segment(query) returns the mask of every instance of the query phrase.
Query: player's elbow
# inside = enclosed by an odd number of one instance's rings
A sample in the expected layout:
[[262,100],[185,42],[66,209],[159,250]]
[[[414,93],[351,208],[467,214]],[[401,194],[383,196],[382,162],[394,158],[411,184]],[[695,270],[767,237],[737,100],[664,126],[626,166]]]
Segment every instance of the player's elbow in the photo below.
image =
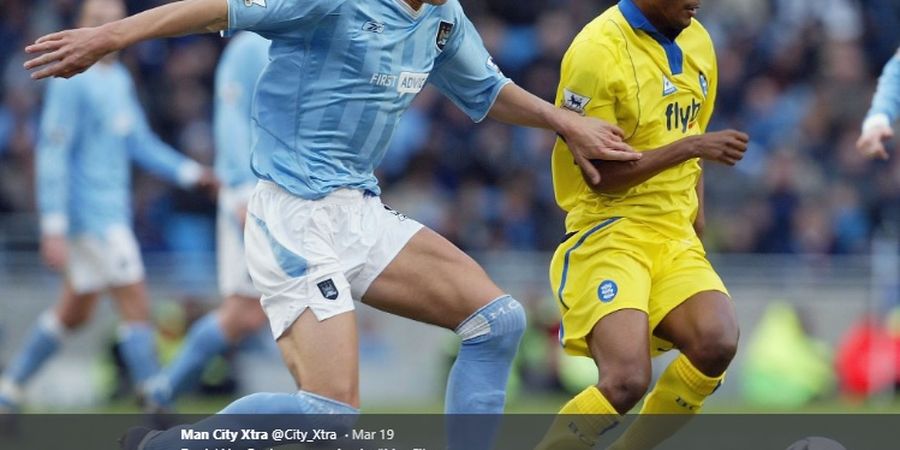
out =
[[600,180],[595,182],[582,173],[584,180],[592,191],[599,194],[609,194],[620,193],[640,183],[628,174],[635,167],[636,162],[632,161],[628,162],[622,161],[603,161],[601,162],[595,162],[594,165],[600,175]]

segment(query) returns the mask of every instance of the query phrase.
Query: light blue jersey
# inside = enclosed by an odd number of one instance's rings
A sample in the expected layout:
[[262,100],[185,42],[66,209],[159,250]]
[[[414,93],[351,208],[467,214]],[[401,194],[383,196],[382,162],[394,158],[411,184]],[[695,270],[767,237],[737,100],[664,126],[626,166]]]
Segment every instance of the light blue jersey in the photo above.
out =
[[887,64],[879,80],[878,87],[872,102],[872,106],[867,117],[873,117],[877,115],[885,115],[890,123],[900,118],[900,51]]
[[185,186],[195,183],[201,175],[201,167],[160,140],[151,130],[139,103],[130,74],[120,63],[96,65],[80,76],[69,79],[54,79],[49,81],[40,127],[40,136],[37,151],[37,181],[38,205],[44,233],[77,235],[87,233],[102,235],[113,225],[131,225],[130,196],[130,160],[134,159],[137,163],[151,172]]
[[401,0],[229,0],[229,30],[252,30],[272,40],[270,60],[257,86],[254,113],[252,168],[258,177],[272,181],[294,194],[307,199],[318,199],[339,188],[350,188],[380,193],[374,171],[384,155],[400,117],[428,81],[477,122],[485,118],[501,90],[509,81],[497,68],[457,0],[450,0],[443,6],[424,4],[418,12]]
[[216,151],[215,172],[223,186],[234,188],[257,182],[257,179],[250,167],[251,131],[251,108],[254,90],[260,75],[268,62],[269,41],[253,33],[240,33],[228,44],[221,57],[217,68],[215,80],[215,96],[214,130]]

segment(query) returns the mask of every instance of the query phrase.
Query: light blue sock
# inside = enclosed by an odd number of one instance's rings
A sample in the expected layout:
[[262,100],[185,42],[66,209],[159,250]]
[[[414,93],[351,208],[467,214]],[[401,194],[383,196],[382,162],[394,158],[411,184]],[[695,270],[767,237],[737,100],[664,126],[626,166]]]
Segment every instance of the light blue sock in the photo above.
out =
[[159,365],[155,349],[155,332],[150,324],[138,322],[120,324],[119,333],[119,343],[123,359],[134,383],[140,388],[159,372]]
[[[347,404],[303,391],[292,394],[282,393],[257,393],[238,399],[217,414],[194,424],[175,427],[156,434],[145,441],[142,450],[168,450],[184,448],[209,448],[227,446],[225,442],[210,440],[185,442],[182,438],[182,430],[192,430],[200,432],[221,429],[239,430],[249,428],[260,430],[289,429],[312,429],[319,428],[338,431],[349,430],[357,420],[359,410]],[[261,439],[256,441],[240,441],[240,447],[265,447],[289,443]]]
[[[491,448],[505,403],[506,387],[513,361],[526,325],[526,317],[522,305],[510,296],[503,296],[483,307],[467,319],[455,331],[462,339],[461,347],[449,376],[444,409],[448,415],[448,445],[450,450],[475,450]],[[487,414],[491,416],[473,417],[466,414]]]
[[229,343],[221,327],[220,321],[215,313],[209,313],[194,324],[191,328],[180,351],[173,362],[151,383],[148,394],[153,402],[160,406],[168,407],[177,396],[196,383],[202,374],[203,369],[209,361],[229,348]]
[[54,311],[46,311],[32,328],[19,353],[13,359],[4,375],[4,379],[13,384],[19,386],[24,385],[60,347],[61,339],[65,333],[64,327],[60,322]]

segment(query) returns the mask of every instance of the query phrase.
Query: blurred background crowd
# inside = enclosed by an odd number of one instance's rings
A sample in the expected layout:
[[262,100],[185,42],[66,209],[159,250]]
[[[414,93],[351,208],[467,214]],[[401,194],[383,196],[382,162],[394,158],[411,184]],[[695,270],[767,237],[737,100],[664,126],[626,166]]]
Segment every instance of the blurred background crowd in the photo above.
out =
[[[743,390],[752,400],[768,392],[775,403],[797,394],[801,403],[831,391],[835,364],[866,368],[870,349],[898,366],[886,372],[879,387],[891,386],[900,370],[900,314],[895,315],[892,334],[870,334],[865,321],[851,327],[849,321],[876,309],[868,303],[895,303],[898,297],[896,260],[868,263],[873,237],[895,234],[900,230],[900,155],[886,162],[869,162],[857,154],[854,146],[881,68],[900,46],[900,0],[704,0],[700,17],[715,41],[719,59],[719,97],[711,129],[738,128],[753,137],[746,159],[733,169],[706,165],[706,246],[713,254],[765,254],[761,259],[731,259],[719,266],[736,299],[747,336],[748,350],[741,352],[733,373],[753,375]],[[554,340],[558,317],[547,295],[546,262],[564,232],[563,215],[554,202],[548,159],[555,137],[552,133],[505,126],[491,121],[476,125],[433,89],[425,89],[403,120],[379,173],[386,203],[442,233],[462,248],[480,255],[502,252],[506,258],[481,260],[501,285],[508,286],[536,312],[523,352],[522,382],[531,387],[569,386],[574,391],[592,377],[590,367],[567,370]],[[5,253],[34,253],[38,245],[34,184],[34,154],[44,83],[33,82],[22,68],[24,46],[42,34],[72,25],[78,0],[0,0],[0,264]],[[225,41],[214,35],[145,42],[120,55],[136,79],[141,99],[155,130],[176,148],[201,162],[212,163],[211,90],[214,70]],[[528,90],[552,102],[556,92],[560,59],[581,27],[615,2],[611,0],[461,0],[503,72]],[[179,259],[164,259],[168,274],[150,273],[150,280],[164,280],[166,293],[187,291],[213,269],[215,203],[201,193],[183,191],[138,171],[133,188],[136,232],[145,254],[179,254]],[[392,364],[390,353],[408,344],[391,340],[385,325],[361,323],[368,352]],[[50,302],[31,280],[0,292],[2,298],[19,291]],[[162,323],[162,334],[179,335],[184,327],[171,317]],[[855,262],[811,269],[797,261],[836,260]],[[164,1],[129,0],[129,12],[138,12]],[[871,392],[869,372],[861,371],[855,392]],[[398,383],[394,377],[371,391],[390,392]],[[827,345],[806,338],[817,326]],[[25,303],[9,304],[10,311],[26,311]],[[197,291],[210,291],[209,277]],[[786,390],[772,391],[772,379]]]
[[[900,3],[895,0],[769,0],[765,1],[715,0],[703,2],[702,19],[714,38],[720,58],[720,93],[713,129],[732,127],[748,131],[754,140],[746,160],[735,170],[711,167],[707,184],[708,248],[721,252],[794,253],[851,253],[866,250],[868,240],[884,218],[894,217],[900,201],[900,158],[886,163],[870,163],[857,156],[853,147],[880,69],[900,43]],[[553,199],[548,160],[554,137],[551,133],[513,128],[494,123],[475,125],[447,101],[429,89],[406,116],[379,173],[390,204],[443,233],[466,250],[550,250],[562,235],[562,216]],[[77,0],[0,0],[0,213],[30,213],[34,211],[33,157],[43,84],[32,82],[22,68],[24,46],[39,35],[71,25]],[[154,129],[180,150],[203,162],[214,158],[211,134],[211,80],[223,40],[213,35],[143,43],[121,55],[134,74]],[[560,58],[579,29],[613,2],[608,0],[486,0],[463,2],[500,66],[514,81],[551,102],[555,96]],[[135,193],[136,222],[142,245],[149,250],[212,249],[213,205],[201,196],[178,192],[150,177],[137,176]],[[131,12],[163,2],[129,0]]]

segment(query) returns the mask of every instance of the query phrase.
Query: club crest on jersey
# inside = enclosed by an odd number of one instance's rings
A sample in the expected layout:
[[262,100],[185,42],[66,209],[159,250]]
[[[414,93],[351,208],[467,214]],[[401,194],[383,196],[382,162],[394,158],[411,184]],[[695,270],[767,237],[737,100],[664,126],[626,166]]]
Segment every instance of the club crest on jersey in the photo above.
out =
[[663,75],[663,97],[673,94],[677,92],[677,88],[672,82],[669,78]]
[[337,299],[339,293],[337,288],[333,280],[329,278],[316,284],[320,292],[326,299],[333,300]]
[[704,97],[708,97],[709,85],[706,75],[701,72],[699,75],[699,83]]
[[257,5],[262,7],[265,8],[267,7],[266,0],[244,0],[244,4],[246,7],[250,7],[254,5]]
[[445,21],[441,21],[436,38],[436,44],[439,50],[443,51],[446,45],[449,41],[450,36],[454,27],[453,23]]
[[564,89],[564,98],[563,107],[579,114],[584,115],[587,107],[592,98],[578,94],[568,89]]

